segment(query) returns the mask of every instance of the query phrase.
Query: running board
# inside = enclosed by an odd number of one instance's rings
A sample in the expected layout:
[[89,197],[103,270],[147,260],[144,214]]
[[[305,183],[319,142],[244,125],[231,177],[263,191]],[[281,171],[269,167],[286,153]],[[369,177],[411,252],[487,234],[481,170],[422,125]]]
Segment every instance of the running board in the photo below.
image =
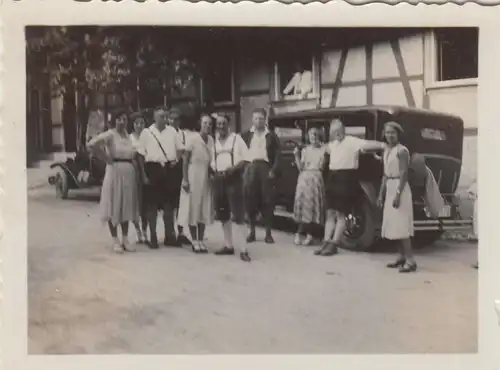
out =
[[[472,227],[473,221],[471,220],[456,220],[444,219],[439,222],[438,220],[422,220],[414,221],[414,231],[428,231],[441,230],[446,231],[463,230],[467,230]],[[276,217],[293,218],[293,213],[287,211],[282,209],[276,209],[274,213]]]

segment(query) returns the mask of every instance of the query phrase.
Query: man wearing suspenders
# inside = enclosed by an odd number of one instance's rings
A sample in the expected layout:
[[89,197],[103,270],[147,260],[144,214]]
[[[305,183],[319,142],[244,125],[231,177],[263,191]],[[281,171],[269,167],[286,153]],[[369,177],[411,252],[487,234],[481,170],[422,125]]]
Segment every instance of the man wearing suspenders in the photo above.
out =
[[[237,224],[238,234],[243,235],[244,215],[243,192],[242,178],[243,168],[246,164],[248,147],[239,134],[233,133],[229,133],[229,117],[225,115],[216,115],[216,136],[214,150],[214,154],[212,158],[212,167],[215,173],[214,180],[214,195],[216,219],[221,221],[224,235],[224,246],[214,253],[217,255],[231,255],[235,254],[232,233],[232,220]],[[240,250],[240,259],[246,262],[251,262],[246,246],[243,240],[239,240]]]
[[138,151],[143,165],[139,166],[143,169],[144,190],[151,238],[150,248],[158,249],[158,242],[156,230],[158,210],[162,210],[163,214],[165,233],[164,245],[178,247],[181,245],[177,242],[173,219],[173,210],[177,206],[179,193],[175,191],[175,184],[171,180],[178,162],[178,152],[182,150],[178,140],[178,136],[176,130],[172,127],[167,125],[167,116],[165,107],[160,107],[155,109],[154,114],[154,123],[148,128],[143,130],[139,139],[139,146]]
[[177,198],[177,202],[174,206],[174,217],[177,222],[177,242],[182,245],[192,245],[191,241],[184,235],[184,225],[179,224],[178,214],[179,216],[179,203],[181,191],[182,177],[182,157],[186,143],[186,133],[184,129],[184,118],[181,111],[173,107],[169,112],[169,123],[176,131],[178,136],[177,140],[181,148],[178,152],[178,156],[179,160],[175,167],[173,168],[174,190],[178,196]]

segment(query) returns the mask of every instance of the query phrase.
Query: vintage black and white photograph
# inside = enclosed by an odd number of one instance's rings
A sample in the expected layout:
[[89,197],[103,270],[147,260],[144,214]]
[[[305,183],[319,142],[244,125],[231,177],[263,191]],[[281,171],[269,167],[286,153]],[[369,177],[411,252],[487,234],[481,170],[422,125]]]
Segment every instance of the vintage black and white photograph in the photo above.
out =
[[478,352],[478,229],[477,224],[478,28],[340,28],[183,26],[33,25],[25,27],[26,59],[26,105],[28,353],[40,355],[87,354],[469,354]]

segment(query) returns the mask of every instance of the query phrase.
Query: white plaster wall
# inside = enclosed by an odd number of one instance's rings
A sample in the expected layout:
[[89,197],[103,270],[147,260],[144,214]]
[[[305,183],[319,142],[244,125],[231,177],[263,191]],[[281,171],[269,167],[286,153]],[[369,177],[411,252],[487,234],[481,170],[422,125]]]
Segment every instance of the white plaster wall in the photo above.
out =
[[407,106],[407,100],[405,95],[403,86],[402,82],[393,82],[389,83],[380,83],[374,84],[373,89],[373,105],[394,105]]
[[64,133],[63,126],[61,125],[57,126],[53,126],[52,131],[52,145],[55,146],[63,146],[64,144]]
[[321,106],[322,108],[326,108],[330,107],[331,103],[332,93],[333,89],[322,89],[321,92]]
[[324,52],[321,65],[321,79],[322,83],[333,83],[335,80],[340,61],[341,50],[334,50],[330,51]]
[[373,78],[399,77],[399,73],[396,62],[394,54],[389,42],[384,42],[382,43],[378,43],[373,45]]
[[367,105],[366,97],[367,93],[366,90],[366,86],[357,86],[355,87],[340,87],[338,95],[336,105],[338,107],[363,106]]
[[410,85],[415,102],[416,106],[417,107],[422,108],[423,106],[423,100],[425,88],[424,90],[424,84],[423,80],[413,80],[415,81],[410,81]]
[[477,128],[477,86],[457,86],[455,87],[440,88],[426,89],[429,96],[430,109],[437,111],[454,114],[461,117],[464,122],[464,127],[469,128]]
[[366,53],[364,45],[363,47],[352,48],[348,51],[345,68],[344,68],[342,80],[343,82],[358,81],[364,81],[366,78]]
[[424,56],[423,52],[424,38],[423,33],[418,35],[412,36],[399,39],[399,42],[403,60],[404,62],[406,71],[408,76],[415,75],[419,75],[423,74]]

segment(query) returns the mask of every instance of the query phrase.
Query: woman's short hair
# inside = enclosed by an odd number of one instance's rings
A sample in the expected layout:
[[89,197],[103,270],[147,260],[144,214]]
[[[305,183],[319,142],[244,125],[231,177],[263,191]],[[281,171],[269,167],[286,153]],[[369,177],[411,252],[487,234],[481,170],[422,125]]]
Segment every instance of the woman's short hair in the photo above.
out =
[[111,118],[109,122],[108,121],[108,126],[111,128],[115,128],[116,126],[116,122],[119,117],[124,116],[128,118],[128,114],[126,110],[122,109],[118,109],[111,113]]
[[404,132],[404,130],[400,124],[394,121],[389,121],[384,124],[384,128],[383,130],[385,135],[385,133],[386,129],[390,127],[390,128],[394,129],[398,133],[398,137],[400,137]]
[[201,113],[198,120],[195,129],[194,127],[194,131],[200,131],[201,129],[201,122],[204,117],[208,117],[213,125],[214,119],[210,113],[204,112],[202,113]]
[[255,113],[261,114],[265,117],[267,117],[267,111],[263,108],[255,108],[252,112],[252,114],[257,114]]
[[316,132],[318,136],[319,140],[324,141],[324,130],[323,130],[318,127],[314,126],[308,129],[308,134],[314,132]]

